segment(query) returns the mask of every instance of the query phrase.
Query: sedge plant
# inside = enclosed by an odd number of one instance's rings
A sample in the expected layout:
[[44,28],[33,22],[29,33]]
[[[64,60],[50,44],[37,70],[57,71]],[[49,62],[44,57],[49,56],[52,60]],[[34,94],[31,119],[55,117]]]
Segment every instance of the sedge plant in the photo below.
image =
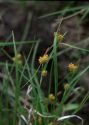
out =
[[[89,50],[84,49],[76,46],[63,43],[64,35],[60,34],[58,31],[54,33],[54,38],[52,46],[51,46],[47,49],[43,55],[39,55],[41,56],[37,58],[38,66],[35,66],[36,56],[38,49],[40,41],[41,40],[38,40],[33,43],[27,58],[24,54],[18,53],[16,46],[20,42],[16,42],[14,37],[14,33],[12,31],[13,40],[12,44],[10,41],[9,45],[6,43],[0,43],[0,46],[7,46],[12,45],[14,49],[14,58],[9,55],[10,60],[11,58],[11,63],[7,62],[0,62],[0,66],[2,66],[3,70],[0,74],[1,79],[0,88],[0,125],[4,124],[11,125],[56,125],[54,124],[61,125],[74,125],[70,119],[74,118],[74,117],[79,120],[78,125],[79,123],[83,125],[83,120],[77,113],[82,109],[85,104],[89,99],[89,93],[86,93],[84,97],[78,101],[82,94],[84,94],[84,89],[80,86],[78,86],[79,81],[84,74],[89,68],[89,64],[85,69],[80,70],[79,65],[72,62],[67,66],[67,73],[64,78],[65,83],[60,83],[59,76],[60,75],[61,76],[60,72],[60,68],[57,66],[61,64],[58,61],[58,56],[60,59],[60,55],[64,52],[59,51],[60,44],[62,44],[68,47],[80,50],[81,51],[85,51],[89,52]],[[49,80],[45,82],[46,85],[48,90],[42,89],[44,79],[47,79],[47,76]],[[48,67],[51,59],[51,67],[48,71]],[[7,52],[3,51],[3,52],[8,56]],[[62,85],[61,92],[60,89],[59,89]],[[45,94],[46,90],[48,92]]]

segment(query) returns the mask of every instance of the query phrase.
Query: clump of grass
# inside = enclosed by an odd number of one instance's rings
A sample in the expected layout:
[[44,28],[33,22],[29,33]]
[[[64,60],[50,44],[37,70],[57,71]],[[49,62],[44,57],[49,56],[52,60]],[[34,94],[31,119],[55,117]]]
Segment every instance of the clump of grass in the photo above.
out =
[[[68,119],[75,117],[81,120],[81,124],[83,124],[83,119],[79,116],[77,114],[78,111],[80,111],[89,98],[88,92],[83,99],[78,102],[79,97],[85,92],[81,86],[78,87],[77,85],[80,79],[83,75],[89,68],[89,64],[85,69],[81,70],[80,71],[79,65],[70,62],[70,63],[67,68],[68,70],[64,80],[68,82],[64,83],[60,83],[63,85],[60,85],[59,77],[60,73],[60,69],[58,68],[58,64],[60,64],[60,62],[58,62],[58,56],[63,53],[57,51],[59,51],[60,44],[63,44],[69,47],[73,48],[78,49],[81,51],[89,51],[85,49],[77,47],[73,45],[64,44],[62,41],[63,41],[64,35],[61,34],[57,32],[54,34],[54,38],[53,45],[47,49],[45,53],[38,58],[39,67],[35,67],[36,54],[38,50],[38,47],[40,42],[39,40],[34,43],[33,44],[28,55],[28,57],[25,57],[25,55],[18,54],[16,47],[16,44],[20,44],[16,42],[15,41],[14,34],[12,33],[13,38],[13,42],[8,44],[9,43],[6,43],[0,44],[0,46],[13,45],[14,51],[14,58],[9,56],[11,60],[11,63],[5,62],[7,63],[1,62],[0,63],[2,66],[3,70],[4,71],[0,73],[1,80],[0,87],[0,125],[4,124],[11,125],[30,125],[28,124],[35,125],[53,125],[58,124],[62,125],[64,124],[73,125],[73,123]],[[45,83],[48,88],[48,91],[46,96],[45,93],[46,90],[42,90],[42,88],[43,80],[47,78],[49,72],[50,76],[49,74],[50,83]],[[46,71],[50,60],[52,61],[50,71]],[[62,86],[63,90],[58,89]],[[31,61],[29,63],[29,61],[31,57]],[[53,89],[52,91],[52,87],[54,87]]]

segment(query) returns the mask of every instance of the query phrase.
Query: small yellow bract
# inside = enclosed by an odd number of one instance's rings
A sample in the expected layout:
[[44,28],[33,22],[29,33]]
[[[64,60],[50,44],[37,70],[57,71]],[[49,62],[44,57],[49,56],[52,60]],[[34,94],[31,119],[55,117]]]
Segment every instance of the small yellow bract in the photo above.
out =
[[16,56],[19,60],[22,56],[19,52]]
[[52,122],[48,123],[48,125],[55,125],[53,124],[55,123]]
[[55,32],[54,35],[56,35],[58,42],[61,42],[63,40],[64,36],[62,34]]
[[69,87],[69,84],[67,83],[64,84],[64,88],[66,91]]
[[38,120],[39,125],[43,124],[42,123],[42,117],[40,116],[39,115]]
[[78,66],[72,63],[71,62],[68,66],[68,70],[72,72],[76,71],[78,67]]
[[42,70],[42,74],[41,72],[42,76],[45,76],[43,77],[47,76],[47,70]]
[[44,54],[43,56],[40,56],[38,60],[40,64],[42,64],[48,61],[48,54]]
[[57,36],[59,42],[63,40],[64,37],[62,36],[64,35],[58,34],[58,38]]
[[16,56],[12,57],[12,61],[15,62],[17,60],[19,64],[22,64],[23,63],[22,58],[22,56],[19,52]]
[[55,96],[51,93],[51,95],[50,93],[48,97],[50,101],[54,101],[55,100]]

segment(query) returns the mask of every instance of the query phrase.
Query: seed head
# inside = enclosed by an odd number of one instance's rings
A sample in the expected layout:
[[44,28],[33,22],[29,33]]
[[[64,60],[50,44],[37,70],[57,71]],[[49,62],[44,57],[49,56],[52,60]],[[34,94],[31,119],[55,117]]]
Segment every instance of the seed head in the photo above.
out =
[[12,61],[15,62],[17,60],[19,64],[22,64],[23,63],[22,58],[22,56],[19,52],[16,56],[12,57]]
[[77,70],[78,66],[72,63],[71,62],[68,66],[68,70],[71,72],[73,72]]
[[42,75],[43,77],[47,76],[47,70],[42,70]]
[[51,93],[51,95],[50,93],[48,97],[50,101],[54,101],[55,100],[55,96]]
[[64,83],[64,88],[66,91],[69,87],[69,84],[67,83],[65,85]]
[[62,34],[55,32],[54,35],[56,35],[58,43],[59,42],[61,42],[63,40],[64,36]]
[[43,56],[40,56],[38,60],[40,64],[42,64],[48,61],[48,54],[44,54]]

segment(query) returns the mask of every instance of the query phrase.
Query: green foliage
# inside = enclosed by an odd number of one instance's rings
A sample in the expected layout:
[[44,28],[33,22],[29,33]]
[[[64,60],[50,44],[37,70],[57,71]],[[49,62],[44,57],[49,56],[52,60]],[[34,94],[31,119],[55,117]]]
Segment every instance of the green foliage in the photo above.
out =
[[[20,122],[21,122],[22,125],[29,124],[30,121],[33,125],[43,124],[42,125],[59,123],[60,122],[56,119],[63,117],[62,113],[66,114],[66,113],[70,115],[69,118],[76,113],[82,108],[89,98],[88,93],[87,93],[82,101],[82,98],[79,102],[77,101],[81,96],[84,92],[84,90],[80,93],[77,87],[78,82],[83,75],[89,68],[89,66],[82,70],[78,70],[74,73],[67,71],[66,77],[65,78],[68,82],[68,86],[65,87],[63,91],[60,92],[64,93],[60,96],[58,96],[60,84],[57,83],[61,82],[58,80],[59,72],[58,66],[58,62],[57,57],[58,59],[58,53],[61,54],[63,53],[59,52],[58,51],[58,44],[63,44],[62,42],[58,43],[58,40],[56,35],[55,34],[53,45],[50,47],[52,51],[49,54],[49,60],[44,64],[39,65],[38,68],[35,68],[35,64],[34,64],[36,56],[36,52],[37,52],[40,41],[36,42],[36,44],[33,44],[32,48],[29,53],[27,59],[24,55],[24,62],[23,64],[19,63],[18,58],[17,60],[16,56],[18,53],[16,47],[16,43],[14,37],[14,33],[13,36],[13,43],[10,45],[13,45],[14,49],[15,57],[16,58],[13,62],[9,64],[8,62],[0,64],[4,66],[5,71],[2,75],[2,81],[3,79],[2,85],[0,85],[1,96],[0,97],[0,124],[5,124],[9,125],[11,124],[15,125]],[[42,69],[47,68],[47,67],[50,60],[51,58],[53,67],[52,65],[50,72],[50,82],[53,82],[51,83],[44,83],[50,88],[47,95],[45,97],[45,91],[47,90],[42,90],[43,79],[44,79],[42,75],[41,74]],[[64,44],[71,48],[77,49],[83,52],[88,50],[79,47],[73,46],[75,45]],[[29,86],[28,87],[27,91],[25,88],[25,95],[23,95],[23,90],[25,86]],[[51,81],[52,77],[52,73],[54,77],[54,82]],[[66,124],[70,124],[71,123],[67,121],[60,123],[62,124],[66,122],[68,123]],[[29,63],[29,59],[31,58],[32,55],[32,59],[31,63]],[[52,93],[51,89],[51,87],[54,86],[54,89]],[[13,71],[14,69],[14,78],[12,77]],[[80,89],[82,90],[82,88],[80,85]],[[60,98],[62,99],[60,101],[59,97]],[[4,46],[4,42],[3,45],[0,46]],[[24,85],[23,81],[25,81]],[[72,97],[72,99],[68,98]],[[72,95],[75,94],[75,96]]]

